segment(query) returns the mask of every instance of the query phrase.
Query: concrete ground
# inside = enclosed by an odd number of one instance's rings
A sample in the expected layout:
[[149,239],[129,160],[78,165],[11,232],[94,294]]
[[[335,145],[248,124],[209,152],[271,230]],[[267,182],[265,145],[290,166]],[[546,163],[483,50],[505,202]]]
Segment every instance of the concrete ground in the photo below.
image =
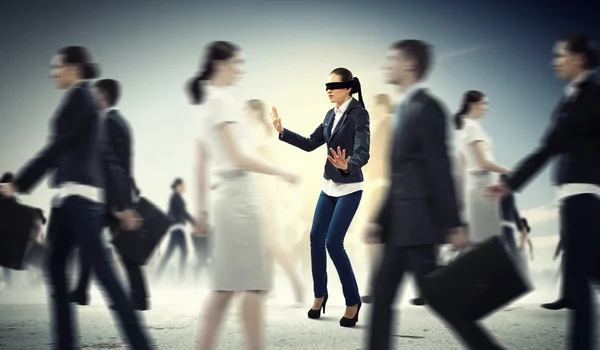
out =
[[[355,350],[364,348],[365,327],[370,309],[368,305],[363,306],[358,326],[352,330],[339,327],[338,321],[345,309],[341,295],[328,303],[327,312],[320,320],[311,320],[306,317],[306,310],[310,305],[304,308],[292,308],[288,297],[278,296],[267,300],[267,349],[297,349],[324,350],[343,349]],[[515,304],[497,313],[485,321],[486,325],[508,349],[526,349],[539,350],[564,348],[566,311],[553,312],[543,310],[536,304],[524,302]],[[153,293],[153,300],[159,301],[150,311],[142,313],[149,332],[158,349],[193,349],[198,331],[199,321],[205,292],[190,290],[186,291],[160,290]],[[49,349],[51,344],[48,309],[43,294],[38,290],[33,297],[31,292],[13,291],[6,291],[0,298],[0,348],[13,350],[26,349]],[[447,350],[463,348],[444,326],[424,308],[402,304],[394,336],[396,348],[408,349]],[[92,295],[92,305],[77,308],[80,328],[80,346],[84,349],[118,349],[125,348],[99,292],[94,291]],[[221,335],[218,349],[244,350],[244,334],[238,315],[239,306],[236,300],[232,306]]]
[[[310,271],[303,271],[305,286],[305,300],[300,308],[291,307],[293,300],[289,281],[284,278],[277,279],[273,293],[267,300],[267,349],[348,350],[364,349],[364,340],[370,309],[369,305],[363,305],[358,326],[352,330],[339,327],[339,319],[344,313],[344,300],[339,282],[332,272],[328,287],[330,297],[327,307],[327,313],[319,320],[308,320],[306,313],[312,302]],[[540,303],[555,300],[558,293],[556,274],[557,263],[548,264],[549,268],[536,275],[536,290],[488,318],[483,322],[506,348],[512,350],[551,350],[564,348],[567,311],[546,311],[538,307]],[[150,273],[151,310],[141,314],[157,349],[173,350],[194,348],[206,296],[206,281],[200,280],[199,286],[183,285],[176,280],[167,278],[160,283],[153,283]],[[51,349],[51,341],[48,308],[46,304],[46,289],[41,283],[30,284],[25,272],[13,272],[14,277],[22,281],[0,294],[0,350]],[[442,323],[430,314],[426,308],[409,305],[407,300],[414,296],[414,281],[407,279],[401,292],[402,300],[399,304],[394,335],[395,348],[413,350],[442,350],[463,349],[460,344]],[[79,325],[80,345],[83,349],[126,349],[103,299],[98,285],[92,284],[92,305],[77,308]],[[239,300],[234,300],[221,333],[218,349],[244,350],[244,335],[239,316]],[[357,269],[357,281],[368,281],[367,269]],[[537,255],[536,259],[548,261],[552,259]]]

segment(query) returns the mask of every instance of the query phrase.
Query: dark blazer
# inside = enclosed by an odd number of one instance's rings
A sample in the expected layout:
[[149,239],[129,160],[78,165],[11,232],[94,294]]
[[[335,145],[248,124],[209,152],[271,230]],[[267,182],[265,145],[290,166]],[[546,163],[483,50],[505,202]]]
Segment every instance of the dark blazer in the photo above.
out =
[[554,112],[552,125],[550,126],[537,149],[518,163],[506,183],[513,191],[518,191],[539,172],[546,163],[553,157],[558,157],[552,181],[556,185],[571,183],[580,183],[600,185],[600,136],[600,86],[592,75],[579,84],[580,90],[574,98],[563,99],[556,108]]
[[[130,181],[126,186],[126,193],[132,194],[132,190],[135,186],[132,173],[132,136],[131,129],[127,121],[118,110],[110,110],[106,115],[103,121],[104,137],[106,137],[107,143],[113,151],[118,162],[123,171],[124,176]],[[118,224],[118,220],[112,214],[111,208],[117,204],[119,198],[114,198],[114,193],[108,191],[106,195],[107,213],[107,219],[109,226],[114,227]],[[105,170],[109,177],[110,167],[105,166]]]
[[181,194],[174,190],[171,196],[169,206],[168,215],[174,223],[179,224],[185,224],[187,220],[194,225],[197,224],[193,218],[187,211],[185,202],[182,197]]
[[383,227],[382,240],[390,245],[407,247],[411,246],[445,244],[448,229],[461,226],[454,180],[451,174],[451,164],[448,153],[447,141],[448,137],[447,122],[447,113],[440,102],[430,95],[426,89],[420,89],[407,102],[402,119],[392,139],[391,160],[391,185],[387,196],[375,221]]
[[369,114],[356,99],[353,98],[344,114],[338,122],[335,130],[331,130],[335,116],[335,112],[333,108],[328,111],[323,121],[308,138],[301,136],[285,128],[283,134],[279,134],[279,139],[305,151],[310,152],[325,144],[335,150],[339,147],[346,150],[346,156],[350,156],[347,173],[335,167],[327,160],[324,167],[324,178],[339,183],[354,183],[364,181],[363,174],[361,168],[368,163],[369,158],[370,138],[370,123]]
[[[123,172],[123,174],[128,180],[126,187],[127,194],[131,194],[133,181],[132,170],[132,138],[131,129],[128,123],[118,110],[111,110],[106,114],[103,124],[107,144],[112,150]],[[107,206],[111,207],[119,199],[113,198],[114,193],[111,192],[106,195]],[[108,176],[111,169],[109,166],[104,166]]]
[[[114,153],[101,135],[98,103],[93,93],[89,82],[82,82],[67,91],[51,122],[51,132],[48,144],[27,164],[16,174],[13,183],[19,193],[29,193],[39,182],[48,171],[55,171],[51,183],[52,187],[56,187],[66,182],[74,182],[99,188],[104,188],[116,201],[116,206],[119,211],[129,207],[129,200],[124,196],[127,178]],[[103,176],[103,162],[110,170],[107,177]]]
[[515,198],[513,194],[510,194],[502,198],[501,203],[501,212],[502,220],[509,222],[514,222],[519,231],[522,232],[524,227],[523,226],[520,215],[516,206],[516,202]]

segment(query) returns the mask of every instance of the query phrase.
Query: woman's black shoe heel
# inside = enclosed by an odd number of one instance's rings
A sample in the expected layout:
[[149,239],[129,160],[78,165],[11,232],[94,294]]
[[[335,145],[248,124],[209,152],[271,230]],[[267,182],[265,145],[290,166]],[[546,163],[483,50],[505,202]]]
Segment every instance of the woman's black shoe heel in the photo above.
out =
[[325,309],[328,298],[328,295],[326,295],[323,300],[320,308],[316,310],[314,310],[311,308],[308,312],[308,317],[312,319],[319,319],[321,315],[321,311],[322,309],[324,315],[325,313]]
[[359,313],[362,304],[360,301],[358,304],[357,311],[355,315],[352,319],[344,317],[343,316],[340,320],[340,326],[345,327],[355,327],[358,321]]

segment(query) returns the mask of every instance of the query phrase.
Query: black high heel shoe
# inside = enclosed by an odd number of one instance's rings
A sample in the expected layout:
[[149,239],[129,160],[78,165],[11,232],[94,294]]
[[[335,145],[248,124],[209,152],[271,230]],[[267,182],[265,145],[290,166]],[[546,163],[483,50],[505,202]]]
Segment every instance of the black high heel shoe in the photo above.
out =
[[312,319],[319,319],[321,315],[321,309],[324,315],[325,313],[325,309],[328,298],[328,295],[325,295],[320,308],[316,310],[315,310],[311,308],[308,312],[308,317]]
[[350,319],[351,318],[342,317],[340,320],[340,326],[345,327],[355,327],[358,321],[359,314],[362,304],[360,301],[358,304],[357,311],[354,317]]

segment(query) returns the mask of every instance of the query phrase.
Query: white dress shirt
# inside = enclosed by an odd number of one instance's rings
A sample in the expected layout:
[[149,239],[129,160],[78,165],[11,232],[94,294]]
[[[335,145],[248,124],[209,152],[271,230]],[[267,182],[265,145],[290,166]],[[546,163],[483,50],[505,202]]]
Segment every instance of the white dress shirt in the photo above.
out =
[[[322,191],[327,195],[331,197],[339,197],[347,195],[358,191],[363,190],[363,182],[349,183],[337,183],[330,179],[324,179],[323,187]],[[336,105],[334,109],[335,114],[333,124],[331,130],[332,135],[338,123],[346,111],[352,99],[351,97],[343,104],[339,107]],[[326,155],[331,155],[328,146],[326,150]],[[337,152],[337,148],[333,150]],[[330,161],[326,160],[328,162]]]
[[[583,184],[575,183],[573,184],[565,184],[558,186],[558,194],[557,199],[559,202],[569,197],[582,194],[594,194],[600,198],[600,186],[593,184]],[[575,99],[580,90],[575,86],[589,77],[595,71],[586,71],[579,76],[570,83],[565,87],[565,96],[569,99]]]

